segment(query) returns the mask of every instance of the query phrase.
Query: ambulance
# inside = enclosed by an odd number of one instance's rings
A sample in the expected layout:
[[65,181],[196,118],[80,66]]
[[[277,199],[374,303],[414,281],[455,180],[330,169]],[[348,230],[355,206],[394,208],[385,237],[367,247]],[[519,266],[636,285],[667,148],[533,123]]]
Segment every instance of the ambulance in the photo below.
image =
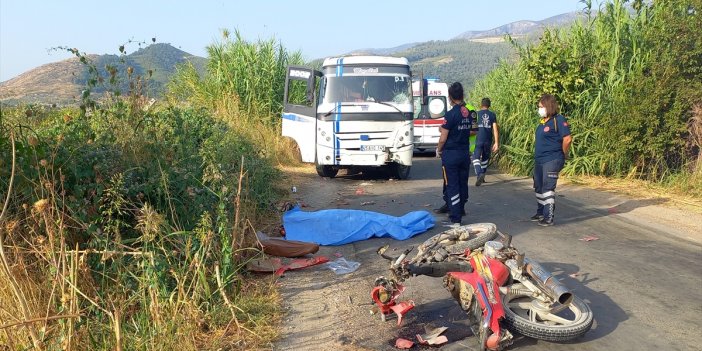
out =
[[[421,80],[414,81],[412,85],[413,91],[414,115],[414,149],[422,153],[428,149],[436,149],[440,136],[440,127],[444,122],[444,117],[446,113],[451,107],[448,92],[448,83],[440,82],[435,78],[425,78]],[[471,132],[470,141],[470,151],[473,152],[475,145],[475,135]],[[426,91],[426,97],[422,99],[422,90]],[[421,82],[424,82],[424,87],[420,86]]]
[[415,150],[422,152],[428,149],[434,149],[437,147],[440,135],[440,127],[444,122],[444,116],[449,107],[448,88],[447,84],[431,78],[424,79],[424,88],[426,92],[426,102],[422,100],[420,85],[423,81],[416,81],[412,83],[414,110],[414,144]]

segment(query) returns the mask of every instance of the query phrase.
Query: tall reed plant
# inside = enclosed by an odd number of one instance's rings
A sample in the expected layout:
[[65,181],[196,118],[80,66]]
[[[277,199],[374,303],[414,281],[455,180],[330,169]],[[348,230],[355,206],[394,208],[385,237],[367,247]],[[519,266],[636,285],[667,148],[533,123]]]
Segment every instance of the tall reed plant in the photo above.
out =
[[[547,29],[537,44],[516,45],[520,58],[515,62],[504,62],[477,84],[470,96],[492,98],[494,108],[500,117],[502,145],[506,146],[499,162],[504,168],[525,175],[531,170],[533,161],[534,130],[537,122],[536,101],[542,93],[555,94],[560,103],[562,112],[569,120],[574,139],[570,161],[566,163],[564,173],[638,177],[653,180],[661,180],[670,175],[689,169],[688,165],[699,157],[699,148],[690,147],[690,122],[694,106],[702,100],[702,89],[693,90],[689,87],[699,87],[702,77],[700,49],[694,46],[701,41],[699,33],[692,30],[702,24],[699,14],[700,4],[684,4],[674,1],[634,2],[633,11],[626,1],[616,0],[604,4],[600,11],[592,13],[590,1],[584,1],[586,18],[565,29]],[[664,52],[672,44],[686,60],[675,60],[675,54]]]
[[208,59],[206,73],[201,77],[192,65],[181,66],[169,87],[169,98],[174,102],[184,101],[193,106],[214,111],[215,115],[228,123],[232,128],[256,141],[258,152],[281,163],[290,163],[298,157],[293,143],[282,138],[280,131],[284,86],[287,66],[305,64],[300,51],[290,52],[274,39],[247,42],[237,29],[232,37],[230,32],[225,30],[223,34],[223,40],[207,47]]

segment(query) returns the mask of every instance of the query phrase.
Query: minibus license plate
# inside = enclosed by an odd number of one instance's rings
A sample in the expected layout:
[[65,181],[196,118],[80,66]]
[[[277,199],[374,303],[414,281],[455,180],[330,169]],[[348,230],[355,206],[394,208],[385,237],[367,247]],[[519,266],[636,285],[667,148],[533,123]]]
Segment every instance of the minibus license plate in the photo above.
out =
[[383,145],[361,145],[360,150],[363,151],[383,151],[385,150],[385,146]]

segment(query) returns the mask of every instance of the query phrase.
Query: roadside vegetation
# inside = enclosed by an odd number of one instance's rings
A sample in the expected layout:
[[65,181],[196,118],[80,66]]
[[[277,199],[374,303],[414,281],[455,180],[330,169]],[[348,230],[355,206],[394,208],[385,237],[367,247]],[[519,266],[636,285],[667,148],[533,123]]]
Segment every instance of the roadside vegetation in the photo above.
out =
[[[208,47],[210,56],[206,74],[201,76],[194,66],[182,66],[168,88],[170,101],[153,103],[148,96],[149,75],[133,71],[125,61],[97,67],[86,54],[69,48],[86,66],[89,77],[78,108],[61,109],[26,106],[0,110],[0,200],[3,205],[0,229],[0,343],[10,350],[171,350],[268,349],[276,336],[280,302],[272,280],[248,277],[243,266],[257,255],[255,233],[272,218],[273,205],[282,195],[279,163],[295,160],[292,148],[280,140],[278,120],[286,65],[302,63],[299,53],[290,53],[273,40],[247,43],[237,34],[232,40],[226,32],[223,40]],[[122,69],[126,70],[127,82],[118,81]],[[94,91],[105,92],[102,98],[93,101]]]
[[[702,197],[702,161],[699,157],[702,140],[702,66],[702,0],[683,1],[664,0],[651,2],[614,0],[606,4],[586,21],[562,30],[547,30],[537,44],[515,45],[520,57],[515,61],[505,61],[478,83],[469,95],[478,101],[482,97],[489,96],[500,119],[501,152],[498,164],[504,169],[517,174],[528,175],[533,165],[534,127],[538,121],[536,102],[542,93],[552,93],[557,97],[573,131],[574,143],[563,173],[570,175],[588,175],[647,180],[684,194]],[[587,11],[592,8],[590,1],[583,1]]]
[[[123,46],[114,60],[97,64],[83,53],[69,48],[87,67],[86,85],[78,107],[65,109],[28,106],[0,109],[0,327],[0,345],[12,350],[247,350],[270,349],[282,314],[274,280],[248,276],[243,267],[257,255],[255,232],[277,217],[274,205],[285,193],[280,165],[296,164],[296,146],[278,135],[286,65],[304,65],[300,52],[289,52],[275,40],[245,41],[238,32],[224,32],[222,40],[209,46],[206,73],[189,63],[181,66],[166,87],[166,100],[154,103],[149,97],[150,72],[131,69]],[[489,95],[500,118],[502,144],[499,165],[512,173],[527,174],[531,169],[536,100],[544,92],[555,93],[571,123],[575,142],[565,172],[570,175],[591,175],[652,181],[698,197],[702,196],[702,162],[698,159],[702,138],[702,5],[699,0],[635,2],[632,14],[621,0],[615,0],[585,22],[566,30],[547,30],[539,44],[517,45],[518,58],[500,64],[468,95],[476,99]]]

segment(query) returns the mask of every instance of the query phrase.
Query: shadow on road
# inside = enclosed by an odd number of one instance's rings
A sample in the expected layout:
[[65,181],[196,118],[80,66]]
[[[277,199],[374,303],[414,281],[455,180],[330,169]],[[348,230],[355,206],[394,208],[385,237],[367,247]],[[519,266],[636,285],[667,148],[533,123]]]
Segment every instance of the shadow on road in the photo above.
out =
[[[650,199],[631,199],[612,207],[605,209],[597,209],[581,210],[575,215],[567,215],[558,219],[558,224],[563,224],[574,223],[596,218],[604,217],[629,212],[639,208],[660,205],[667,202],[667,199],[659,198],[654,198]],[[586,206],[583,203],[566,198],[564,200],[561,196],[557,201],[562,200],[571,204],[576,208],[582,208]]]
[[577,265],[554,262],[540,262],[543,267],[554,274],[564,285],[572,290],[574,294],[588,304],[594,315],[594,324],[592,329],[581,339],[574,340],[570,343],[575,343],[599,339],[614,332],[619,324],[629,319],[628,314],[603,291],[596,291],[588,288],[588,284],[599,279],[586,272],[580,272],[580,268]]
[[[559,345],[575,345],[602,338],[612,333],[620,324],[628,319],[628,315],[604,293],[588,289],[587,284],[598,279],[591,277],[586,273],[579,273],[579,267],[575,265],[551,262],[540,262],[544,267],[555,275],[563,284],[572,289],[576,296],[586,302],[592,311],[595,321],[591,330],[586,333],[584,337],[565,342],[555,343],[537,340],[514,333],[514,339],[510,349],[516,349],[539,344],[547,349],[560,349]],[[439,349],[445,351],[472,349],[479,350],[478,341],[472,334],[468,327],[465,313],[454,302],[455,308],[462,318],[444,318],[449,329],[445,334],[449,339],[449,343]],[[438,318],[442,310],[450,317],[451,313],[444,306],[443,301],[432,307],[430,303],[425,309],[430,310],[423,313],[430,317],[425,319]],[[573,277],[569,275],[576,273]]]

